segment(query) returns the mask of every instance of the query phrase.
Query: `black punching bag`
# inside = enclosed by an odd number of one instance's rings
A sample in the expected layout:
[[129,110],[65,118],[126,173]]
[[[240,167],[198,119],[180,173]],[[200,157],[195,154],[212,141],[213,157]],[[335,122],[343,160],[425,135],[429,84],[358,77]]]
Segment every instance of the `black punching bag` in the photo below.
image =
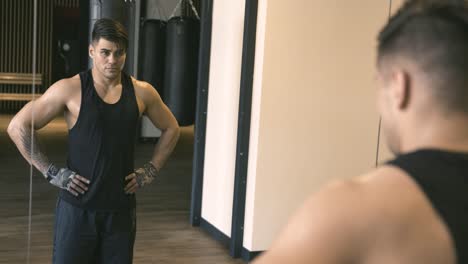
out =
[[199,36],[199,21],[193,18],[187,17],[173,17],[167,22],[166,43],[166,53],[164,83],[164,100],[174,115],[181,126],[185,126],[194,124],[196,99],[198,58]]
[[163,84],[165,56],[166,34],[166,22],[154,19],[150,19],[143,22],[140,33],[140,42],[138,75],[139,79],[146,81],[156,88],[162,99],[164,99],[164,93]]

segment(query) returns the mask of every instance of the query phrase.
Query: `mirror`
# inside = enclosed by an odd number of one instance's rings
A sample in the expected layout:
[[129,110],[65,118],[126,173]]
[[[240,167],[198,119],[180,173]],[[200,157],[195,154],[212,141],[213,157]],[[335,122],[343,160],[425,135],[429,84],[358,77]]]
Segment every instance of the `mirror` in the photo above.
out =
[[[0,256],[7,263],[50,263],[55,241],[63,241],[63,226],[70,221],[63,220],[85,211],[99,223],[99,227],[110,228],[103,219],[110,221],[117,214],[107,215],[105,211],[93,210],[100,206],[91,202],[84,207],[67,204],[62,195],[64,191],[49,183],[38,169],[32,168],[21,154],[15,143],[27,141],[44,155],[59,169],[74,166],[82,171],[93,170],[80,168],[81,162],[89,167],[112,157],[95,156],[94,164],[89,162],[85,148],[95,143],[87,142],[73,142],[79,134],[77,125],[83,128],[86,121],[80,119],[84,111],[73,111],[80,108],[83,97],[70,97],[62,111],[58,111],[44,127],[36,131],[34,139],[19,126],[9,132],[23,135],[14,143],[6,131],[13,118],[28,102],[33,101],[33,122],[41,119],[48,109],[36,100],[45,94],[51,86],[64,79],[74,78],[81,81],[79,75],[95,65],[88,58],[91,31],[98,18],[112,18],[123,25],[128,35],[128,44],[123,71],[137,79],[148,82],[156,89],[175,117],[180,125],[180,137],[171,156],[152,184],[138,190],[136,200],[136,240],[134,245],[133,258],[135,263],[166,262],[169,255],[179,262],[194,262],[239,263],[229,257],[227,251],[199,230],[190,227],[189,219],[194,133],[195,105],[201,1],[149,0],[145,1],[69,0],[32,1],[28,0],[5,0],[0,3],[2,24],[0,83],[0,137],[1,181],[6,187],[0,199],[2,204],[0,228],[2,235],[0,240],[5,247]],[[137,169],[151,161],[156,146],[162,148],[155,151],[172,152],[171,142],[160,143],[164,132],[154,127],[155,118],[146,113],[138,120],[135,136],[128,139],[134,147],[134,159],[126,162]],[[116,100],[132,95],[123,91],[132,87],[125,81]],[[115,251],[128,251],[129,245],[118,245],[108,249]],[[91,184],[101,184],[95,195],[100,196],[105,184],[100,183],[104,179],[97,179]],[[130,210],[124,226],[135,227]],[[143,103],[136,92],[136,106],[141,111]],[[94,77],[96,95],[102,96],[99,85]],[[90,226],[79,226],[82,232],[89,231]],[[157,119],[159,125],[167,126],[166,121]],[[64,252],[58,252],[56,258],[63,258]],[[102,101],[113,98],[110,92],[109,97],[103,96]],[[105,194],[116,201],[121,202],[111,194]],[[94,240],[90,240],[86,246],[92,246]],[[162,113],[162,109],[154,108],[157,113]],[[104,135],[112,137],[118,132]],[[46,105],[55,103],[49,100]]]

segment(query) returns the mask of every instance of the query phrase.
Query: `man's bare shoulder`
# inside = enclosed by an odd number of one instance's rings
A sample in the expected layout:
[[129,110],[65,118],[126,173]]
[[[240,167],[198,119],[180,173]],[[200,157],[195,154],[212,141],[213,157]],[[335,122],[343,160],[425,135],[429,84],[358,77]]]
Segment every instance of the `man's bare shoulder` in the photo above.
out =
[[155,99],[160,98],[158,93],[154,87],[149,83],[145,81],[137,80],[136,78],[132,77],[133,87],[134,85],[136,95],[138,98],[144,101],[152,99],[154,100]]
[[255,263],[261,264],[266,263],[350,263],[356,262],[360,251],[368,245],[370,231],[368,229],[370,222],[379,222],[372,219],[370,214],[371,210],[367,201],[366,184],[357,179],[347,179],[345,180],[337,180],[327,185],[309,197],[288,221],[287,225],[268,251],[259,258]]
[[373,239],[380,242],[374,244],[376,251],[385,254],[389,250],[400,253],[398,263],[416,263],[409,260],[414,258],[418,259],[418,263],[453,263],[454,257],[453,246],[449,232],[442,218],[434,208],[429,199],[416,181],[408,174],[399,168],[392,166],[383,166],[368,175],[357,179],[366,197],[366,203],[369,209],[366,213],[367,217],[377,222],[372,222],[373,230]]
[[[431,227],[437,226],[437,220],[431,207],[418,187],[406,173],[398,168],[387,166],[383,166],[363,175],[352,179],[338,180],[329,184],[316,193],[311,195],[291,219],[283,233],[276,241],[269,252],[262,257],[258,263],[283,263],[292,259],[291,263],[344,263],[349,262],[370,263],[412,263],[406,260],[416,255],[421,258],[420,252],[412,246],[424,243],[421,239],[421,234],[425,234],[423,240],[444,238],[443,230],[431,230]],[[440,244],[433,245],[425,244],[430,248],[442,247]],[[382,261],[382,256],[390,256],[390,261]],[[400,252],[400,256],[394,256],[392,252]]]
[[[304,205],[304,217],[309,218],[305,221],[314,221],[318,218],[326,218],[323,223],[331,223],[338,222],[338,225],[342,225],[354,228],[360,235],[364,235],[371,226],[379,227],[388,220],[388,224],[396,224],[389,216],[399,218],[403,212],[407,212],[409,207],[414,206],[414,193],[418,191],[416,186],[404,171],[388,166],[384,166],[357,177],[338,180],[329,183],[316,193],[310,196]],[[324,210],[328,211],[326,215],[320,214]],[[369,234],[375,234],[372,230]]]
[[150,89],[154,89],[154,87],[149,83],[145,81],[139,80],[131,76],[134,87],[137,91],[146,91]]
[[81,81],[79,75],[76,75],[69,78],[66,78],[59,80],[50,86],[42,96],[41,95],[42,100],[59,100],[64,102],[72,98],[76,97],[81,90]]
[[[349,231],[354,230],[361,236],[367,234],[372,236],[380,232],[380,228],[385,227],[386,230],[399,229],[411,222],[413,216],[425,206],[430,206],[416,183],[403,171],[395,167],[387,166],[382,166],[363,175],[354,178],[339,180],[330,183],[314,194],[304,203],[301,215],[305,223],[322,223],[330,226],[331,230],[336,229],[332,225],[342,226]],[[324,210],[328,214],[323,214]]]
[[[354,178],[335,180],[326,185],[318,192],[310,197],[309,201],[306,205],[314,206],[317,204],[326,204],[335,203],[339,206],[343,204],[355,203],[361,205],[362,210],[373,210],[376,205],[386,200],[385,196],[390,195],[400,194],[399,198],[408,198],[402,194],[409,195],[411,188],[415,186],[405,172],[397,168],[388,166],[383,166]],[[385,205],[390,205],[387,201]]]
[[337,182],[326,189],[327,191],[328,199],[333,199],[332,197],[337,196],[344,200],[348,199],[356,205],[362,208],[360,212],[362,215],[358,217],[367,219],[368,223],[374,223],[378,226],[383,224],[388,228],[394,227],[399,228],[403,225],[411,224],[412,219],[415,213],[425,206],[430,206],[430,204],[417,184],[406,172],[396,167],[384,165],[365,174],[352,179]]
[[426,203],[428,202],[424,194],[417,183],[406,172],[399,168],[394,166],[384,165],[374,170],[369,173],[356,178],[353,181],[360,185],[363,193],[368,201],[370,207],[375,211],[379,208],[383,208],[388,212],[390,209],[401,216],[405,213],[412,213],[414,209],[420,208],[422,203]]
[[56,82],[52,85],[50,86],[48,90],[56,92],[64,92],[68,93],[71,91],[75,91],[80,89],[81,85],[81,81],[79,76],[77,73],[77,75],[67,78],[61,79]]
[[79,75],[78,74],[69,78],[65,78],[58,81],[57,84],[72,88],[72,89],[76,89],[80,87],[81,85],[81,80]]

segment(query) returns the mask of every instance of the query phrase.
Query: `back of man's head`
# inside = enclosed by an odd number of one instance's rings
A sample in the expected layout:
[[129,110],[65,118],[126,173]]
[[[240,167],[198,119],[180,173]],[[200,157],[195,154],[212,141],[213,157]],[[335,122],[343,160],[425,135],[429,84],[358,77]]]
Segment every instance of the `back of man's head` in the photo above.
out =
[[381,67],[386,67],[396,61],[402,59],[410,62],[418,67],[418,72],[426,79],[431,93],[444,110],[450,112],[462,112],[468,114],[468,5],[462,0],[408,0],[403,6],[392,18],[380,33],[378,39],[378,62]]
[[126,30],[122,24],[115,20],[106,18],[103,18],[96,21],[93,28],[92,35],[92,42],[98,42],[102,38],[117,44],[121,48],[126,52],[128,45],[128,36]]

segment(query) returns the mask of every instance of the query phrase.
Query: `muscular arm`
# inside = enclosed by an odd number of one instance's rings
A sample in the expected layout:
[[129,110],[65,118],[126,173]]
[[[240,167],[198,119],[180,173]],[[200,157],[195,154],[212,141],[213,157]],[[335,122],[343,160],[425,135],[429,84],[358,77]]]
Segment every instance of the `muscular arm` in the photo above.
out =
[[72,93],[73,86],[72,79],[63,79],[53,85],[39,98],[26,104],[24,108],[20,110],[10,123],[7,129],[8,133],[20,152],[27,161],[38,169],[51,184],[60,188],[67,190],[76,196],[83,194],[87,191],[87,185],[90,181],[67,168],[58,168],[50,162],[39,146],[35,131],[40,129],[47,125],[51,120],[60,114],[63,114]]
[[163,167],[177,143],[179,137],[180,131],[177,121],[171,112],[161,99],[159,95],[152,86],[148,85],[145,91],[148,95],[145,100],[145,107],[146,105],[145,113],[152,122],[162,133],[155,147],[152,158],[152,162],[158,170]]
[[136,170],[133,174],[127,176],[125,180],[130,180],[124,190],[128,193],[134,193],[138,187],[141,187],[151,182],[156,175],[166,162],[176,145],[179,137],[180,131],[177,121],[166,105],[164,104],[156,90],[149,83],[136,81],[137,93],[138,98],[143,102],[144,108],[143,106],[144,112],[156,127],[160,129],[162,133],[155,147],[150,163],[144,165],[144,167]]
[[59,81],[48,89],[42,96],[35,100],[28,103],[14,116],[9,125],[7,131],[13,141],[24,158],[31,164],[35,166],[38,170],[44,174],[47,170],[50,163],[47,157],[40,148],[38,142],[35,131],[40,129],[49,123],[51,120],[64,111],[66,102],[66,97],[61,89],[64,84],[64,81]]

